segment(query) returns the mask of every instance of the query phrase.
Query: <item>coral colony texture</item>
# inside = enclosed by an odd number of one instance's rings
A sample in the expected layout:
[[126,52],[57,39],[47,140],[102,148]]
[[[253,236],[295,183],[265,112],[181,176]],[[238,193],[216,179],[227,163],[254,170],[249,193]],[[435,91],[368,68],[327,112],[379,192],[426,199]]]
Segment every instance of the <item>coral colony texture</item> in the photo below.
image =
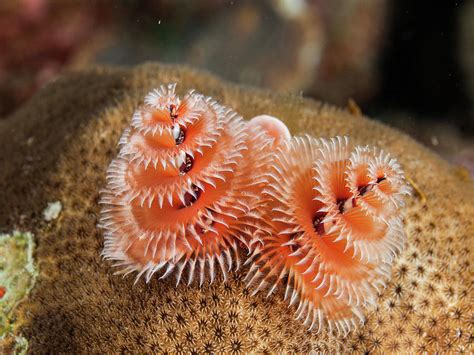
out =
[[[12,333],[27,340],[30,353],[307,353],[311,351],[373,353],[472,352],[473,287],[472,282],[472,238],[474,234],[474,183],[460,176],[454,167],[406,135],[368,118],[311,100],[225,83],[206,73],[176,66],[147,64],[131,69],[96,68],[69,74],[48,85],[12,116],[0,122],[0,227],[3,233],[13,230],[30,231],[35,237],[34,257],[38,272],[33,289],[14,310]],[[119,269],[101,256],[104,246],[104,231],[97,228],[102,207],[100,189],[108,185],[106,170],[125,145],[116,147],[137,108],[142,107],[147,93],[165,83],[177,82],[176,93],[183,101],[189,87],[213,97],[220,104],[231,108],[247,119],[264,113],[281,118],[295,136],[331,137],[350,136],[350,158],[359,151],[362,159],[366,159],[363,146],[377,146],[395,157],[409,179],[416,186],[399,211],[404,215],[405,248],[393,261],[390,279],[382,278],[387,286],[379,291],[355,289],[353,294],[376,294],[374,307],[359,305],[366,320],[345,336],[329,333],[327,322],[318,334],[319,322],[309,331],[304,319],[295,320],[296,304],[288,309],[291,294],[284,300],[283,280],[268,298],[268,291],[277,279],[267,275],[268,286],[251,296],[260,283],[254,283],[247,289],[244,280],[253,263],[264,266],[256,257],[238,271],[227,273],[227,283],[217,265],[215,281],[209,284],[209,267],[200,288],[198,270],[190,286],[186,277],[176,286],[177,269],[160,281],[166,269],[162,269],[146,284],[144,275],[134,284],[138,271],[125,278],[113,275]],[[378,243],[384,252],[367,261],[363,242],[353,237],[347,256],[361,249],[350,261],[354,265],[381,265],[397,253],[398,239],[382,238]],[[342,217],[352,212],[351,202],[328,204],[327,220],[316,221],[317,230],[326,234],[315,241],[323,242],[332,228],[328,215],[343,209]],[[368,198],[388,181],[364,189],[363,169],[357,170],[359,199]],[[315,208],[319,200],[312,200],[318,193],[315,169],[308,169],[308,200]],[[45,221],[42,213],[51,201],[61,201],[62,208],[58,218]],[[288,174],[279,193],[283,202],[291,196],[282,195],[292,175]],[[293,138],[289,147],[297,147],[308,138]],[[332,218],[343,227],[349,223],[336,213]],[[236,175],[248,159],[241,159],[232,172]],[[265,122],[247,124],[248,129],[257,131]],[[347,278],[360,277],[361,268],[357,267]],[[310,154],[319,155],[324,145],[318,140],[317,149]],[[290,174],[303,171],[304,154],[300,154],[301,167]],[[263,242],[276,233],[258,236]],[[287,163],[281,157],[271,165]],[[315,213],[309,219],[314,228]],[[293,241],[305,238],[302,232]],[[252,156],[252,152],[244,151],[244,157]],[[151,161],[147,169],[156,169]],[[241,261],[250,256],[243,252]],[[331,284],[329,270],[326,279]],[[330,198],[332,192],[323,190]],[[369,279],[374,271],[367,271]]]
[[198,275],[200,286],[208,276],[212,283],[216,274],[216,269],[220,269],[226,280],[228,271],[240,266],[238,241],[246,246],[266,228],[260,221],[263,207],[262,201],[259,197],[264,182],[263,174],[269,162],[271,140],[264,130],[248,132],[243,119],[231,110],[218,104],[211,98],[192,92],[188,93],[182,100],[175,94],[175,84],[152,91],[145,99],[145,104],[134,113],[131,125],[120,139],[119,157],[112,162],[107,172],[108,183],[101,200],[103,207],[100,224],[105,230],[104,257],[117,261],[124,273],[138,271],[137,280],[143,274],[148,282],[157,271],[162,279],[175,271],[177,284],[187,270],[188,285]]
[[282,283],[290,302],[300,299],[297,318],[303,318],[312,330],[317,323],[320,331],[326,318],[331,333],[334,328],[345,334],[356,325],[354,315],[362,321],[363,315],[360,306],[375,305],[376,296],[389,277],[392,260],[403,248],[405,238],[400,211],[402,195],[408,191],[399,164],[386,153],[359,147],[352,152],[347,139],[337,138],[327,142],[308,138],[296,139],[289,145],[290,134],[282,122],[267,115],[255,117],[247,126],[235,112],[220,105],[211,98],[190,91],[182,100],[175,94],[175,83],[155,90],[146,96],[144,104],[133,115],[131,127],[126,129],[120,141],[120,152],[107,171],[107,188],[102,192],[100,225],[105,231],[104,257],[114,260],[125,274],[137,271],[136,283],[143,274],[148,283],[156,272],[163,278],[175,272],[177,285],[187,271],[187,283],[191,284],[197,273],[201,286],[207,276],[213,281],[219,268],[227,281],[227,272],[240,266],[239,245],[252,250],[257,260],[248,274],[249,286],[258,279],[257,291],[275,279],[269,293]]
[[345,335],[350,330],[356,327],[356,320],[363,321],[362,306],[376,305],[377,295],[385,285],[395,256],[402,251],[405,238],[400,210],[403,205],[402,197],[409,192],[401,169],[397,162],[384,152],[366,147],[351,147],[347,138],[338,137],[327,141],[306,136],[294,138],[291,143],[280,149],[268,171],[268,186],[263,193],[269,196],[270,206],[266,215],[273,229],[253,251],[249,261],[254,260],[246,279],[249,285],[255,285],[255,292],[268,286],[270,294],[279,285],[285,289],[285,298],[292,304],[298,301],[297,318],[302,319],[309,329],[321,330],[326,321],[330,332],[337,328],[337,333]]

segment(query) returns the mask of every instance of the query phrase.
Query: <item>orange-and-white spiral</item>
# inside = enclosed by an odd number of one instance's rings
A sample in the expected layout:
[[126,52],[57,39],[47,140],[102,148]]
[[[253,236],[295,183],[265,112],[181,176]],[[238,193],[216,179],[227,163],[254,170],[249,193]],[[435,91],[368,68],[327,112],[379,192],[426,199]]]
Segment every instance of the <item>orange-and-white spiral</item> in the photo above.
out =
[[279,148],[267,173],[268,185],[264,191],[269,201],[266,217],[273,230],[261,239],[261,243],[255,244],[248,262],[251,266],[246,279],[248,286],[253,288],[255,292],[264,289],[270,294],[279,286],[285,289],[285,297],[292,304],[298,303],[296,314],[311,329],[321,330],[327,323],[329,329],[345,334],[356,326],[356,321],[364,319],[363,308],[374,304],[379,290],[383,288],[390,275],[392,259],[403,250],[405,239],[400,208],[403,202],[403,196],[409,192],[403,173],[398,163],[387,154],[374,148],[352,146],[346,138],[337,137],[329,140],[317,139],[306,136],[293,138],[289,143]]
[[124,273],[137,272],[137,281],[142,274],[148,282],[155,273],[161,278],[174,273],[178,284],[186,272],[188,284],[197,277],[201,285],[206,278],[213,280],[217,269],[221,270],[225,279],[228,271],[240,266],[239,245],[247,246],[269,227],[261,217],[265,207],[260,195],[265,183],[264,172],[269,163],[273,139],[263,130],[254,130],[244,122],[240,116],[230,109],[220,105],[211,98],[194,92],[189,93],[181,99],[175,93],[175,84],[148,93],[143,105],[134,113],[131,124],[120,140],[120,152],[107,169],[107,184],[101,195],[102,209],[99,226],[104,229],[105,243],[103,254],[105,258],[114,260]]

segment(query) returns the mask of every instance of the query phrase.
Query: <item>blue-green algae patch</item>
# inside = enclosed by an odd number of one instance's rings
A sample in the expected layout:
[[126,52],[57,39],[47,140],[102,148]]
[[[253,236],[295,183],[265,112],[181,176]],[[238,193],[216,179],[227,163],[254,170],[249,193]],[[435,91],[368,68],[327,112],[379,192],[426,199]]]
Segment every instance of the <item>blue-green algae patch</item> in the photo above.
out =
[[0,343],[13,340],[16,344],[14,345],[15,353],[24,353],[27,349],[27,343],[26,339],[14,333],[14,327],[15,323],[14,314],[14,310],[22,300],[26,297],[33,287],[38,274],[38,270],[34,264],[33,255],[35,245],[33,235],[28,232],[23,232],[15,231],[11,234],[0,234]]

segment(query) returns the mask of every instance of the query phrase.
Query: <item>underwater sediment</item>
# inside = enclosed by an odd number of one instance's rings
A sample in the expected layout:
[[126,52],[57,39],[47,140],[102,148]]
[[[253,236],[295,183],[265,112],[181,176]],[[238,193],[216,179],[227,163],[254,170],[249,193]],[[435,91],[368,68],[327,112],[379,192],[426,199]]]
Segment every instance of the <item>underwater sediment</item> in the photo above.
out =
[[[36,246],[34,258],[39,271],[35,285],[26,299],[15,309],[16,335],[26,338],[31,353],[58,352],[210,352],[308,352],[312,350],[343,351],[351,350],[376,352],[401,351],[472,351],[472,239],[474,232],[474,182],[460,177],[455,168],[404,134],[367,118],[311,100],[225,83],[208,74],[176,66],[147,64],[131,69],[97,68],[69,74],[46,87],[19,111],[0,123],[0,199],[3,204],[0,210],[0,226],[5,233],[15,229],[34,234]],[[294,134],[310,134],[316,137],[349,136],[355,144],[379,146],[396,158],[416,187],[404,210],[407,239],[405,251],[395,261],[387,288],[378,296],[376,309],[366,312],[366,323],[344,337],[330,335],[324,330],[318,334],[307,332],[278,294],[267,298],[264,293],[251,296],[244,283],[245,270],[231,273],[226,284],[220,278],[210,285],[175,285],[174,280],[158,280],[153,277],[148,285],[142,280],[133,286],[135,278],[115,276],[112,264],[102,259],[103,235],[96,227],[99,214],[99,189],[105,185],[106,168],[118,151],[117,142],[137,106],[151,89],[170,82],[177,82],[179,95],[191,88],[210,96],[238,112],[247,119],[260,114],[269,114],[282,119]],[[60,201],[63,209],[56,220],[46,221],[41,213],[51,201]]]

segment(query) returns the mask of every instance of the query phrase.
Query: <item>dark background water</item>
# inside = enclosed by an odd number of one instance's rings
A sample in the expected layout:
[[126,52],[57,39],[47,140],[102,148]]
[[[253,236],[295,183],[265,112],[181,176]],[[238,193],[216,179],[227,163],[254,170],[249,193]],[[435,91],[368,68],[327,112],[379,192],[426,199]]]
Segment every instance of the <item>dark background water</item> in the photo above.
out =
[[26,102],[36,90],[66,69],[84,67],[93,63],[131,65],[151,60],[186,64],[207,69],[229,80],[307,96],[344,106],[353,98],[364,113],[404,130],[451,161],[474,171],[474,1],[348,0],[276,0],[246,1],[202,0],[198,1],[146,0],[142,1],[1,0],[0,8],[0,117],[5,117]]

